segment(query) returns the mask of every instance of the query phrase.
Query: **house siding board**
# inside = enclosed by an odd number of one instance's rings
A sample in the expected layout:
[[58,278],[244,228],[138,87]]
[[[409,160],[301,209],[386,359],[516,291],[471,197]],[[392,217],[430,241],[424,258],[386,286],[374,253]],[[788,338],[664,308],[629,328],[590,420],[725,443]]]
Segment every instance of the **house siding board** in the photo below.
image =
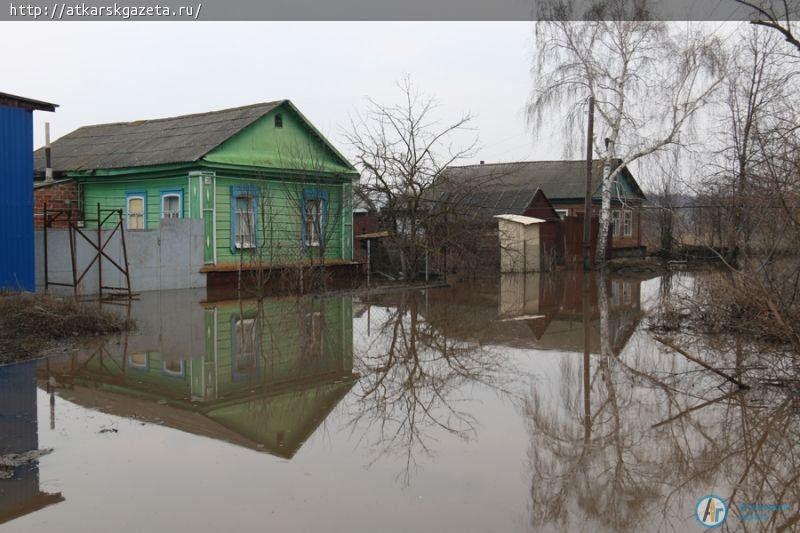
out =
[[32,111],[23,108],[0,105],[0,182],[4,187],[3,193],[0,197],[0,223],[3,229],[0,244],[2,251],[0,258],[0,289],[15,289],[34,290],[34,261],[33,222],[31,218],[33,207],[33,193],[31,185],[31,177],[33,173],[32,144]]
[[[300,201],[304,190],[311,188],[327,192],[330,210],[334,210],[342,205],[342,187],[336,184],[305,183],[270,180],[255,180],[217,174],[216,185],[216,245],[218,265],[235,264],[259,261],[285,263],[309,258],[302,244],[302,221]],[[231,250],[231,188],[248,186],[260,189],[259,198],[257,226],[258,239],[256,252],[249,258]],[[352,227],[352,212],[345,209],[342,215],[329,219],[330,227],[326,228],[327,243],[326,250],[326,259],[347,259],[342,248],[342,226]]]
[[[161,216],[161,192],[165,190],[182,190],[182,211],[185,217],[188,213],[187,204],[188,179],[186,175],[178,176],[144,179],[124,179],[100,182],[87,178],[83,182],[83,195],[86,223],[86,228],[96,228],[97,224],[93,221],[97,218],[97,205],[100,204],[102,209],[122,209],[124,222],[126,211],[126,198],[131,193],[143,192],[145,196],[146,222],[145,229],[157,229]],[[112,217],[104,224],[104,228],[112,228],[116,222],[116,218]]]
[[[304,121],[289,107],[285,105],[272,111],[239,132],[207,154],[203,159],[212,163],[231,164],[275,169],[340,173],[354,173],[352,167],[332,151],[326,144],[311,131]],[[275,128],[275,117],[279,113],[283,119],[283,127]]]

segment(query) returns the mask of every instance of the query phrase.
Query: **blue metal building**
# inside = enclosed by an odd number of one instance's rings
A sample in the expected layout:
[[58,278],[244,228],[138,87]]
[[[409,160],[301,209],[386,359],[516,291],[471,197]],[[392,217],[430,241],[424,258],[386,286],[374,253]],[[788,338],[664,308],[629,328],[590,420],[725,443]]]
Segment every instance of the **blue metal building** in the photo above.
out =
[[0,183],[4,189],[0,197],[0,278],[0,290],[35,290],[34,237],[33,228],[33,110],[54,111],[57,105],[4,93],[0,93]]

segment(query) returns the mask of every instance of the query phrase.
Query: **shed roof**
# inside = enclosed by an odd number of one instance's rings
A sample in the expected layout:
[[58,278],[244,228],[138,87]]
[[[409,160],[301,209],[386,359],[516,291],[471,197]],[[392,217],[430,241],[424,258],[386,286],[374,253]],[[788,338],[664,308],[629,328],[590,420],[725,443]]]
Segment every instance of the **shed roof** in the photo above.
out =
[[31,111],[38,110],[54,112],[57,106],[59,105],[51,103],[6,93],[0,92],[0,105],[23,108]]
[[[484,164],[449,167],[446,172],[446,179],[452,183],[482,181],[490,182],[493,190],[514,190],[525,189],[532,190],[541,189],[551,201],[584,198],[585,192],[586,160],[562,160],[560,161],[536,161]],[[592,188],[594,197],[598,198],[600,185],[602,178],[602,161],[597,160],[593,162],[592,179]],[[624,168],[621,174],[623,179],[627,180],[638,199],[645,199],[644,195],[628,169]]]
[[537,224],[546,222],[545,220],[537,218],[520,215],[512,214],[503,214],[499,215],[495,215],[494,218],[512,222],[527,226],[528,225]]
[[[279,100],[223,110],[158,119],[84,126],[51,143],[54,172],[62,172],[147,166],[196,161],[246,127],[289,100]],[[43,171],[45,166],[44,149],[40,148],[34,152],[34,163],[36,171]]]

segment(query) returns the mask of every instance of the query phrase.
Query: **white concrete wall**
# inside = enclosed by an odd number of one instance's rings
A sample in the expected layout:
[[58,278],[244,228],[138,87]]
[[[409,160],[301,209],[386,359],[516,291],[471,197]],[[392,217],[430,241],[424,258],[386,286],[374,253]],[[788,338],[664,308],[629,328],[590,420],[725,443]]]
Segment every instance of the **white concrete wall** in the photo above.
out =
[[[203,266],[203,221],[198,219],[164,219],[156,230],[125,231],[125,237],[132,291],[137,292],[173,289],[206,287],[205,274],[198,272]],[[49,281],[72,283],[72,274],[68,233],[67,229],[47,229]],[[75,234],[76,264],[79,276],[96,254],[95,250],[82,236]],[[35,230],[36,290],[44,290],[44,263],[43,230]],[[103,286],[124,287],[124,275],[106,259],[102,260]],[[84,295],[98,294],[98,266],[96,262],[89,270],[79,285],[79,294]],[[111,239],[105,250],[106,254],[122,266],[123,258],[120,235],[118,231]],[[53,294],[68,294],[72,292],[71,288],[51,286]],[[96,243],[97,229],[83,229],[84,233]],[[110,236],[111,230],[103,230],[101,234],[104,242]]]

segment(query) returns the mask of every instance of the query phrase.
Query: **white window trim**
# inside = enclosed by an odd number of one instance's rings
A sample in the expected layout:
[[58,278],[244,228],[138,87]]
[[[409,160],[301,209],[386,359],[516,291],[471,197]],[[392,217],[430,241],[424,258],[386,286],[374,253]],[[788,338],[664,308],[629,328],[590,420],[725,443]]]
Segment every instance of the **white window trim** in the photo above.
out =
[[[250,194],[237,194],[234,198],[235,203],[234,208],[234,215],[236,218],[236,231],[234,234],[234,247],[239,250],[248,250],[256,248],[256,224],[255,197]],[[244,243],[244,235],[241,231],[241,227],[239,218],[238,201],[240,199],[245,199],[249,202],[250,212],[252,215],[252,225],[249,242]],[[242,236],[241,240],[238,238]]]
[[620,209],[613,209],[611,213],[611,220],[612,232],[613,236],[617,237],[622,235],[622,215]]
[[165,218],[165,199],[174,197],[178,199],[178,214],[177,218],[183,218],[182,194],[178,192],[168,192],[161,195],[161,211],[160,216],[162,219]]
[[562,220],[568,216],[569,216],[569,210],[567,209],[554,209],[554,210],[559,217]]
[[309,238],[308,225],[306,228],[306,238],[305,245],[309,247],[319,247],[321,242],[320,235],[323,229],[321,220],[322,214],[322,201],[317,198],[305,199],[306,204],[304,207],[306,210],[306,216],[305,223],[308,224],[309,218],[309,211],[307,207],[309,202],[316,202],[317,206],[317,212],[315,217],[311,217],[312,222],[311,226],[313,229],[315,239]]
[[[623,236],[628,237],[633,237],[633,214],[631,210],[624,210],[622,220],[622,230]],[[627,226],[625,225],[627,221]]]
[[162,369],[165,374],[172,376],[184,376],[184,361],[182,360],[178,363],[180,363],[180,370],[170,370],[167,366],[166,361],[162,361]]
[[[233,335],[237,337],[235,338],[236,354],[236,363],[239,364],[241,356],[245,354],[252,358],[254,368],[257,364],[258,352],[258,344],[259,340],[256,328],[257,324],[255,318],[239,318],[234,322]],[[251,352],[242,350],[245,344],[245,336],[253,348]],[[234,369],[237,373],[241,373],[238,367]]]
[[[135,194],[137,195],[130,195],[126,197],[126,229],[136,231],[146,229],[146,199],[144,195]],[[131,200],[137,200],[137,199],[142,201],[142,227],[133,229],[130,226],[131,215],[130,208],[130,204]]]

